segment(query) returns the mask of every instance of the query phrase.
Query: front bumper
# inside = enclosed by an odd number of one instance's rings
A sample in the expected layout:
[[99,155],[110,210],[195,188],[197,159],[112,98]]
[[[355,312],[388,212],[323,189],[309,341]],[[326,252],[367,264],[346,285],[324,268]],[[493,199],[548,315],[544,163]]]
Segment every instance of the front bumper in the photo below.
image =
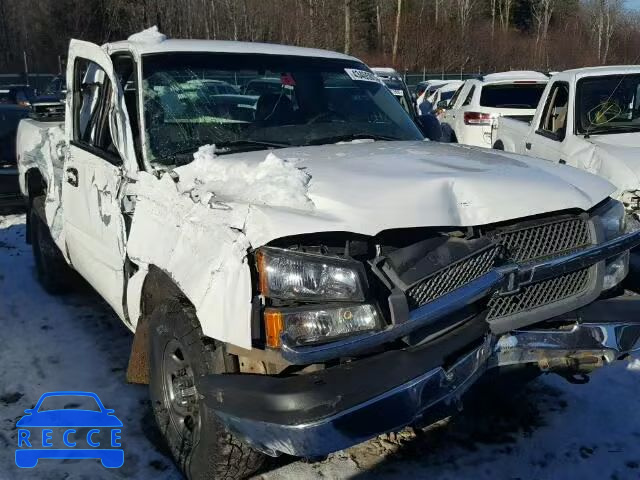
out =
[[214,409],[224,425],[257,449],[271,455],[282,453],[307,457],[320,456],[349,447],[383,433],[398,430],[409,424],[441,418],[460,408],[462,395],[490,368],[517,365],[534,365],[544,370],[570,374],[588,371],[640,350],[640,318],[633,314],[640,311],[640,297],[622,298],[597,302],[578,311],[572,319],[562,318],[565,328],[543,328],[514,331],[500,336],[488,332],[482,322],[474,320],[428,344],[404,350],[391,351],[310,374],[283,378],[243,375],[213,375],[204,378],[202,391],[209,406]]

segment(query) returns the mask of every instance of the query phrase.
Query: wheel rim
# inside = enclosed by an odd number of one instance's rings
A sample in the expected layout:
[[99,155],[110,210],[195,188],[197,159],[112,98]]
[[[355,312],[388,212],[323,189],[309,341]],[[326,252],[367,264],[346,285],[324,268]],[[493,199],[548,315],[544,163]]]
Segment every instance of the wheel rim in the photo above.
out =
[[162,366],[162,374],[164,402],[168,409],[170,421],[183,440],[195,443],[200,429],[200,418],[198,396],[195,384],[195,375],[187,357],[185,348],[178,340],[172,339],[166,345],[163,353]]

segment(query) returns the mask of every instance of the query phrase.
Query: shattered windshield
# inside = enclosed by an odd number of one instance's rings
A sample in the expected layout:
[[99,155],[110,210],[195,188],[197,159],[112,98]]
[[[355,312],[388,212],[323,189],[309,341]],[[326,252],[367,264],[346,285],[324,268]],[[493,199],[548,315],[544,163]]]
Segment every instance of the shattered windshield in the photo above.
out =
[[640,74],[632,75],[614,75],[602,77],[590,77],[579,80],[576,92],[576,131],[581,134],[601,134],[640,131]]
[[147,154],[150,161],[168,165],[188,163],[197,149],[204,144],[215,144],[217,154],[291,146],[317,145],[363,138],[386,140],[415,140],[424,138],[413,121],[387,88],[362,64],[354,61],[273,55],[198,53],[175,53],[146,55],[143,60],[143,95]]

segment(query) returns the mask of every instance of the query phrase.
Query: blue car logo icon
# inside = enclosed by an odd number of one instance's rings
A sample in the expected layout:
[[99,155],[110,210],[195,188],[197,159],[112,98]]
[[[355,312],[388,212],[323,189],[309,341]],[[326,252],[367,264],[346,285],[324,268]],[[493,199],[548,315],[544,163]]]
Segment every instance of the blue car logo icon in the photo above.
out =
[[[25,410],[26,414],[17,422],[18,432],[18,447],[15,453],[15,464],[21,468],[34,468],[40,459],[99,459],[105,468],[120,468],[124,462],[124,452],[120,443],[122,422],[114,415],[114,410],[105,408],[98,396],[93,392],[61,391],[45,393],[41,396],[34,408]],[[43,403],[51,405],[62,399],[75,401],[62,408],[44,408]],[[97,407],[93,410],[77,408],[83,402],[88,402]]]

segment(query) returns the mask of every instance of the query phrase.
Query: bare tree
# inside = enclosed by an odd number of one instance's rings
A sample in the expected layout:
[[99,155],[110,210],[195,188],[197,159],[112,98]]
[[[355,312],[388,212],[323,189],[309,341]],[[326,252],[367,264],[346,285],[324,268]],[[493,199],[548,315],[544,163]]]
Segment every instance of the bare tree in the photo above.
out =
[[623,4],[623,0],[591,0],[588,4],[588,9],[590,10],[591,22],[596,45],[597,57],[600,64],[606,64],[609,54],[611,41],[616,26],[620,20]]
[[[0,72],[19,72],[23,70],[23,50],[27,55],[31,71],[58,72],[58,56],[65,57],[69,38],[79,38],[99,44],[128,37],[131,33],[155,25],[170,37],[178,37],[250,40],[318,47],[349,52],[372,64],[394,63],[395,67],[434,73],[448,73],[461,68],[486,71],[498,71],[511,68],[545,67],[556,70],[595,64],[635,62],[640,46],[640,13],[624,9],[623,0],[537,0],[96,0],[0,0]],[[584,48],[590,38],[592,48]]]
[[491,11],[491,36],[493,40],[495,33],[495,27],[496,7],[496,0],[489,0],[491,1],[490,5]]
[[349,54],[351,49],[351,0],[344,0],[344,23],[345,27],[344,34],[344,52]]
[[536,56],[538,62],[543,58],[546,66],[548,67],[547,45],[548,31],[556,0],[533,0],[532,5],[532,15],[535,21],[536,27]]
[[378,0],[376,3],[376,26],[377,34],[378,50],[384,50],[383,41],[382,24],[380,3]]
[[435,5],[434,6],[434,16],[436,26],[439,22],[440,16],[440,8],[444,0],[434,0]]
[[402,8],[402,0],[397,0],[397,8],[396,17],[394,38],[392,50],[392,64],[394,65],[396,64],[398,45],[398,41],[401,22]]
[[507,31],[509,29],[511,18],[511,14],[514,1],[512,0],[499,0],[499,15],[501,26],[503,31]]
[[456,0],[457,12],[459,22],[460,30],[463,41],[466,37],[467,28],[470,21],[472,10],[474,6],[476,0]]

